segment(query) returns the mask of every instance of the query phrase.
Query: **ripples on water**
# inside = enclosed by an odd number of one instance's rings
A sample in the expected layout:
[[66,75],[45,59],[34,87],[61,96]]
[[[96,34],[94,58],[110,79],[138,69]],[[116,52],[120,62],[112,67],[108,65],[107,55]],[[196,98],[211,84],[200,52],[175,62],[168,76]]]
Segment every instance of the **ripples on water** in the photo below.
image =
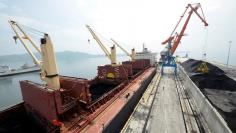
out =
[[[34,73],[30,73],[17,75],[5,77],[0,77],[0,110],[2,110],[8,107],[16,104],[22,101],[21,89],[20,88],[19,81],[22,80],[28,80],[33,81],[39,83],[41,82],[38,72],[32,72]],[[82,59],[74,60],[76,59],[70,60],[72,59],[64,60],[58,60],[58,66],[60,75],[70,76],[86,78],[91,79],[95,77],[97,72],[97,66],[100,65],[108,64],[109,60],[104,57],[98,57],[96,58],[90,58]],[[4,62],[4,64],[10,64],[12,68],[13,67],[18,67],[26,62],[22,61],[18,61],[20,62]],[[125,57],[119,57],[118,59],[119,61],[126,60],[128,59]]]

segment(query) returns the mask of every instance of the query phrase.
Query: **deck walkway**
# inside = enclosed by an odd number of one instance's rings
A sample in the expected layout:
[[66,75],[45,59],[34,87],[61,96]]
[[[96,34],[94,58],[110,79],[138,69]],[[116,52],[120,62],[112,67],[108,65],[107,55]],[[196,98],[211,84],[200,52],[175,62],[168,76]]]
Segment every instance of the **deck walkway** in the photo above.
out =
[[[191,132],[198,133],[199,131],[197,123],[192,110],[189,103],[188,104],[188,99],[184,92],[184,88],[182,88],[180,82],[172,75],[167,75],[169,74],[163,75],[160,79],[160,75],[157,74],[153,79],[152,84],[149,85],[146,91],[138,104],[134,110],[126,124],[122,130],[122,132],[129,133],[133,132],[138,133],[144,132],[151,133],[184,133]],[[149,93],[149,97],[147,96]]]
[[154,132],[165,133],[184,133],[186,132],[180,103],[177,91],[176,90],[176,85],[173,76],[168,76],[166,75],[162,77],[160,84],[158,88],[156,99],[154,99],[154,103],[151,112],[147,127],[146,126],[146,131],[154,133]]

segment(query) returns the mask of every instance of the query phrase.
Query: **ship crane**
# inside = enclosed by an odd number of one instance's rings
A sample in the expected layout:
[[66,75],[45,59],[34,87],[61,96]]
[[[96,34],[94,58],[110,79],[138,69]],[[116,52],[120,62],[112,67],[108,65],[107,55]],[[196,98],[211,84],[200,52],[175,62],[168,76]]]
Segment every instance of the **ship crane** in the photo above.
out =
[[125,51],[125,54],[131,58],[131,61],[135,61],[136,53],[134,48],[132,49],[131,50],[131,54],[122,47],[121,48],[121,44],[120,46],[114,39],[111,39],[115,45],[119,47],[124,53]]
[[[166,51],[165,56],[163,60],[162,69],[162,74],[163,72],[163,68],[166,66],[170,67],[174,67],[175,69],[175,75],[176,73],[177,66],[174,58],[173,55],[175,52],[178,46],[181,41],[182,37],[184,36],[185,32],[186,29],[190,19],[193,13],[195,13],[200,19],[204,24],[204,26],[208,26],[208,23],[207,23],[200,3],[195,3],[197,4],[188,4],[182,16],[181,16],[174,29],[171,33],[168,39],[166,39],[163,43],[162,41],[163,46],[164,44],[168,44],[167,49],[167,53]],[[189,8],[190,10],[182,28],[179,34],[176,31],[177,28],[188,10]],[[202,16],[196,11],[200,8],[201,9],[202,15]]]
[[86,25],[86,26],[93,37],[99,45],[105,54],[109,59],[111,61],[111,65],[114,66],[118,65],[117,64],[116,57],[116,48],[114,44],[111,48],[111,52],[110,53],[107,49],[95,33],[91,28],[90,26]]
[[[54,53],[54,50],[52,42],[49,35],[45,33],[43,33],[43,36],[40,41],[41,41],[40,48],[37,45],[33,40],[23,29],[17,22],[10,20],[8,21],[11,27],[15,34],[15,36],[13,37],[15,40],[15,42],[18,38],[26,50],[33,60],[33,61],[36,65],[40,67],[41,71],[40,76],[42,80],[46,82],[47,86],[52,89],[57,90],[60,88],[60,84],[59,79],[58,70]],[[41,56],[41,60],[37,58],[28,45],[31,44]]]

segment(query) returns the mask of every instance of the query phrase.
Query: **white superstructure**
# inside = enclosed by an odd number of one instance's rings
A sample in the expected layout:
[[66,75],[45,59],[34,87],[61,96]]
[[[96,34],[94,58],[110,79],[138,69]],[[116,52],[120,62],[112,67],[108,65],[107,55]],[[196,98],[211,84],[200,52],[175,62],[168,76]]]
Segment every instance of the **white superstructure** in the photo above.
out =
[[10,67],[9,66],[3,65],[1,66],[0,64],[0,73],[2,73],[10,71]]
[[141,52],[137,52],[136,55],[135,59],[150,59],[150,63],[153,67],[154,66],[157,60],[156,57],[157,53],[154,53],[150,51],[146,48],[145,47],[143,43],[143,51]]
[[3,65],[1,66],[0,64],[0,77],[7,76],[15,75],[20,74],[33,72],[38,71],[40,71],[40,67],[39,67],[36,65],[32,66],[28,66],[28,64],[26,63],[19,68],[15,69],[11,69],[9,66],[5,65],[3,67]]

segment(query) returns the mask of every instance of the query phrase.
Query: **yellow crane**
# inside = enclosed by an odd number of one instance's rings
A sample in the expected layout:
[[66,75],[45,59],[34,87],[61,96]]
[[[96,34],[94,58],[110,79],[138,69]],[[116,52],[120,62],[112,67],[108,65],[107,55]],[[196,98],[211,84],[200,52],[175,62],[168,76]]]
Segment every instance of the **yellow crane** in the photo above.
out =
[[91,26],[86,25],[86,26],[93,37],[99,45],[103,51],[109,59],[111,61],[111,65],[115,66],[116,65],[117,65],[116,59],[117,61],[116,57],[117,59],[116,54],[116,48],[114,44],[111,48],[111,52],[110,53],[107,49],[95,33],[90,27]]
[[[18,38],[26,50],[33,60],[33,61],[36,65],[40,67],[41,71],[41,72],[40,76],[42,80],[46,82],[47,86],[52,89],[56,90],[60,89],[60,84],[59,79],[58,70],[55,57],[53,45],[51,40],[48,34],[44,33],[43,32],[43,36],[41,39],[40,49],[33,40],[22,28],[17,22],[10,20],[8,21],[15,34],[15,36],[13,37],[15,40],[15,42]],[[38,59],[32,51],[28,45],[31,44],[41,56],[41,60]]]
[[119,47],[122,51],[126,53],[126,55],[130,57],[132,61],[134,61],[136,56],[136,53],[134,48],[132,49],[131,50],[131,54],[122,47],[121,48],[121,44],[120,46],[114,39],[111,39],[115,45]]

